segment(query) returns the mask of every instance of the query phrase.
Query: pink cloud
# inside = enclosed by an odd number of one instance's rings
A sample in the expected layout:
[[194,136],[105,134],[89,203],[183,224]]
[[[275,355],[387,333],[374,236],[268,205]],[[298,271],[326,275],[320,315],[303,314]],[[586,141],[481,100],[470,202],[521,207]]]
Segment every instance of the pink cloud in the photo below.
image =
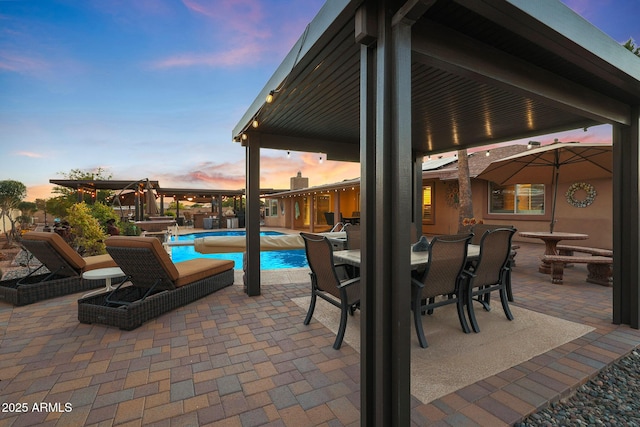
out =
[[38,153],[23,151],[19,151],[15,153],[16,155],[25,157],[34,158],[40,158],[44,157],[42,154]]
[[0,69],[21,74],[40,74],[50,69],[50,65],[46,62],[35,58],[4,51],[0,51]]
[[215,67],[222,66],[226,67],[240,65],[246,62],[247,58],[252,57],[260,53],[261,49],[257,46],[253,45],[245,45],[228,51],[205,54],[199,54],[189,53],[175,56],[160,60],[154,63],[152,67],[161,69],[166,68],[172,68],[196,66],[206,66]]

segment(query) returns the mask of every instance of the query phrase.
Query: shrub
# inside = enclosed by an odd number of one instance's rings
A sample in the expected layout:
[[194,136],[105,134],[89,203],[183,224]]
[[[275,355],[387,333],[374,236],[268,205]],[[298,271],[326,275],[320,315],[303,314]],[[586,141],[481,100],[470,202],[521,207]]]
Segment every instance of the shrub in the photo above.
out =
[[100,222],[93,216],[90,207],[84,202],[73,204],[67,211],[67,220],[71,227],[72,239],[72,243],[83,256],[88,256],[102,254],[106,253],[106,247],[104,241],[107,237],[101,226]]

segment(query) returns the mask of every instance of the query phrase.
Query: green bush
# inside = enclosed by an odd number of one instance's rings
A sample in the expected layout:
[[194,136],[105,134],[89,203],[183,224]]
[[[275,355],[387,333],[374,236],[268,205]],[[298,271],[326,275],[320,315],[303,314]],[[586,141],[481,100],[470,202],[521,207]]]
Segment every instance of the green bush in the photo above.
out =
[[141,229],[138,227],[133,223],[128,221],[123,221],[125,222],[118,223],[115,225],[119,228],[122,235],[133,236],[139,236],[141,233]]
[[72,244],[83,256],[88,256],[102,254],[106,254],[106,247],[104,241],[107,236],[98,220],[92,214],[92,209],[84,202],[73,204],[67,211],[67,220],[71,226]]
[[96,203],[90,206],[90,212],[93,217],[96,218],[102,229],[105,234],[107,234],[107,220],[112,219],[116,220],[116,225],[119,220],[119,218],[115,212],[112,207],[100,202],[96,202]]

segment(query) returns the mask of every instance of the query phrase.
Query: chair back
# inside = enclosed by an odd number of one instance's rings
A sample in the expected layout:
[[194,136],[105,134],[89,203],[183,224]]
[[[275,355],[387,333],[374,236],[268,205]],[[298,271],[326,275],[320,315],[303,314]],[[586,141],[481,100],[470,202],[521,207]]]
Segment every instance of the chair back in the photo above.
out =
[[428,263],[422,277],[422,281],[425,285],[422,291],[422,298],[426,298],[454,293],[459,285],[463,270],[466,264],[468,244],[472,236],[471,234],[457,234],[459,235],[438,236],[434,237],[429,245],[428,252],[429,256]]
[[79,276],[82,272],[86,265],[86,261],[57,233],[49,232],[40,232],[32,231],[25,234],[22,238],[22,245],[46,267],[50,272],[54,272],[58,275],[68,277]]
[[510,228],[515,228],[511,225],[487,224],[481,223],[483,224],[476,224],[472,227],[471,231],[474,235],[471,240],[470,244],[480,245],[482,238],[486,231],[498,229],[503,228],[509,229]]
[[503,275],[506,270],[507,265],[511,251],[512,237],[515,232],[515,228],[500,228],[486,231],[481,238],[480,247],[480,255],[473,271],[475,275],[473,282],[473,287],[491,285],[500,283],[503,279]]
[[321,291],[328,293],[340,300],[340,295],[338,287],[340,285],[340,281],[335,269],[334,265],[332,245],[326,237],[308,233],[300,233],[305,243],[306,254],[308,263],[312,273],[314,286]]
[[350,225],[344,228],[346,235],[346,249],[361,249],[361,244],[360,225]]
[[332,226],[335,224],[335,213],[333,212],[324,212],[324,214],[327,225]]
[[179,277],[179,273],[176,267],[158,239],[154,237],[130,236],[111,236],[105,241],[108,252],[126,275],[130,277],[133,286],[149,288],[155,285],[157,289],[171,290],[176,288],[175,282]]

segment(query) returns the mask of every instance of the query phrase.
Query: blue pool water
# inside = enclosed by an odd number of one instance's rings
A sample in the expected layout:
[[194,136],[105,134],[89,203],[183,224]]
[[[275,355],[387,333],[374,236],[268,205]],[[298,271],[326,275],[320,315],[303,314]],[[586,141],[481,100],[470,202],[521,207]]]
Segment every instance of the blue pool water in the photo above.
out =
[[[289,250],[261,252],[260,261],[262,270],[308,267],[305,251],[303,248],[298,250]],[[174,246],[172,249],[172,260],[175,262],[183,261],[195,258],[207,258],[231,260],[235,262],[235,269],[242,270],[243,260],[243,253],[202,254],[196,251],[193,246]],[[246,236],[244,231],[226,231],[221,232],[208,232],[188,234],[177,236],[177,241],[193,241],[196,237],[217,236]],[[259,235],[283,235],[284,233],[269,231],[264,231]],[[176,236],[172,236],[170,241],[176,241]]]

